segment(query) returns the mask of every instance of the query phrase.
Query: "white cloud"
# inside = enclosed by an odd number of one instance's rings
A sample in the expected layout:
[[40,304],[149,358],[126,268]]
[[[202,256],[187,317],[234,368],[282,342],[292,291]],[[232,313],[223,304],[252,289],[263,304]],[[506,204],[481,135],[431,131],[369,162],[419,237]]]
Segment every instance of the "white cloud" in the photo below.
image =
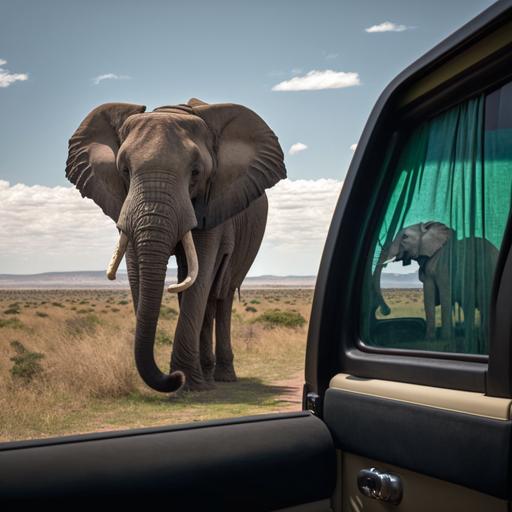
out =
[[108,80],[124,80],[131,79],[131,77],[126,75],[117,75],[113,73],[108,73],[106,74],[100,75],[92,79],[94,85],[98,85],[101,81]]
[[[342,181],[331,179],[303,180],[294,180],[286,179],[267,191],[269,199],[269,214],[267,227],[264,240],[268,243],[274,245],[284,245],[291,249],[295,249],[303,246],[306,250],[306,246],[312,242],[323,244],[325,240],[336,202],[342,186]],[[320,255],[322,246],[316,245]]]
[[369,33],[395,32],[401,32],[415,28],[408,26],[394,23],[389,21],[384,22],[367,28],[364,30]]
[[298,143],[293,144],[290,148],[288,152],[289,155],[294,155],[298,153],[307,149],[308,149],[308,146],[302,143],[298,142]]
[[352,144],[350,147],[351,150],[354,151],[356,150],[357,146],[357,144]]
[[[11,185],[6,181],[0,180],[0,216],[2,223],[0,234],[0,273],[36,273],[50,271],[93,270],[105,269],[110,259],[118,234],[113,221],[105,215],[90,199],[82,198],[74,187],[50,187],[38,185],[30,186],[22,184]],[[251,273],[292,273],[315,274],[325,239],[342,182],[331,179],[305,180],[292,180],[286,179],[267,191],[269,199],[269,216],[263,244],[258,259]]]
[[[28,78],[28,74],[22,73],[12,73],[8,70],[0,67],[0,88],[5,88],[9,86],[17,81],[26,81]],[[8,62],[4,59],[0,59],[0,66],[4,66]]]
[[360,81],[358,73],[352,72],[339,72],[330,69],[321,71],[317,70],[309,71],[305,76],[297,76],[285,81],[279,83],[272,87],[272,91],[301,91],[312,90],[335,89],[349,87],[359,85]]
[[117,235],[115,224],[90,199],[82,198],[74,187],[50,187],[38,185],[29,186],[22,184],[11,185],[6,181],[0,180],[0,217],[2,221],[2,228],[0,232],[0,268],[2,273],[34,273],[47,271],[72,270],[96,270],[107,267]]

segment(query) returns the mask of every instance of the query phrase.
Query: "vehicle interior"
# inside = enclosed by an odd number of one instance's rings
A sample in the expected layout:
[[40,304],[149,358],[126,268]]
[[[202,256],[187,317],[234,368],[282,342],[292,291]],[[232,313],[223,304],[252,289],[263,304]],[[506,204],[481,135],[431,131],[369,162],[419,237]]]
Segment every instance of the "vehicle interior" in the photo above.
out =
[[[302,411],[116,432],[99,433],[0,444],[0,500],[62,500],[74,503],[115,499],[116,503],[161,500],[173,510],[316,511],[511,511],[512,496],[512,316],[509,311],[512,284],[512,1],[502,0],[489,8],[409,66],[386,87],[371,113],[356,150],[331,222],[317,279],[308,334]],[[416,235],[421,239],[420,249],[412,250]],[[427,237],[439,245],[430,251]]]

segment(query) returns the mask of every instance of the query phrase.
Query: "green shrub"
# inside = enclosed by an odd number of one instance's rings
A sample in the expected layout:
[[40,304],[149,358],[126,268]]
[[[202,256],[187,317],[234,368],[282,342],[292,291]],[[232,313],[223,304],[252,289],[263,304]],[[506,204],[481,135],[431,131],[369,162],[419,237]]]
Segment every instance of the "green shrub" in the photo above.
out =
[[277,309],[273,309],[264,312],[253,321],[262,323],[267,328],[281,327],[296,328],[302,327],[306,322],[305,318],[297,311],[284,311]]
[[8,309],[4,310],[4,314],[19,314],[20,312],[19,307],[9,307]]
[[129,302],[126,300],[121,300],[117,302],[119,303],[117,304],[122,305],[127,305]]
[[36,311],[35,313],[38,317],[42,317],[42,318],[50,316],[48,314],[44,312]]
[[251,306],[247,306],[245,309],[245,311],[253,313],[257,312],[257,309],[255,307]]
[[17,318],[1,319],[0,317],[0,328],[10,328],[19,329],[23,328],[23,323]]
[[173,308],[168,306],[162,305],[160,309],[160,318],[164,319],[169,320],[176,318],[178,316],[178,312],[177,310]]
[[92,313],[95,311],[91,308],[88,308],[84,309],[78,309],[76,312],[79,314],[87,314]]
[[16,351],[17,355],[10,359],[14,363],[12,368],[10,370],[12,377],[25,383],[31,382],[33,378],[42,373],[43,369],[39,361],[44,358],[44,354],[27,350],[21,342],[15,340],[10,343],[12,348]]
[[256,299],[254,299],[249,302],[252,304],[260,304],[260,301]]
[[64,308],[65,307],[62,303],[58,302],[52,302],[52,305],[56,307]]

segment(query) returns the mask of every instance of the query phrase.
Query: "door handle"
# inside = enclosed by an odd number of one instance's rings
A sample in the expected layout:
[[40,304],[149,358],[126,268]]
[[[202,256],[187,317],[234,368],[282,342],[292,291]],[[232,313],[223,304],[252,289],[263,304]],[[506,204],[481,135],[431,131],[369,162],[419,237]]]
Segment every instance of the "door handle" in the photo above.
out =
[[357,477],[358,490],[364,495],[368,497],[395,505],[399,504],[402,498],[403,492],[402,483],[399,476],[384,472],[373,467],[360,470]]

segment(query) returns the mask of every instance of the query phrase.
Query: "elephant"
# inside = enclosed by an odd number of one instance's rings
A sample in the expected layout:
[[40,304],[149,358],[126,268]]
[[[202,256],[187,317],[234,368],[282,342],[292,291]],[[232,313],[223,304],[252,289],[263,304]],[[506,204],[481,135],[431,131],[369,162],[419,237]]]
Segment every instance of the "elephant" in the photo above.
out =
[[491,290],[491,284],[498,257],[498,249],[484,238],[472,237],[457,240],[454,231],[444,224],[435,220],[408,226],[399,231],[390,244],[383,249],[373,275],[373,284],[377,299],[377,304],[383,315],[388,315],[390,310],[382,295],[380,284],[382,270],[389,261],[402,261],[404,266],[409,265],[413,259],[419,263],[419,280],[423,283],[424,303],[426,323],[426,338],[431,340],[436,338],[435,306],[441,305],[441,338],[446,339],[453,338],[452,325],[452,308],[455,303],[459,304],[464,313],[465,336],[470,339],[475,319],[475,309],[479,309],[481,318],[480,324],[482,332],[486,332],[488,325],[488,313]]
[[[146,113],[146,106],[123,103],[109,103],[98,106],[87,115],[69,140],[66,176],[78,189],[83,197],[91,198],[117,225],[119,239],[107,270],[107,277],[113,280],[124,254],[136,317],[134,348],[136,368],[142,379],[150,387],[165,394],[183,388],[190,390],[211,389],[214,380],[235,380],[229,330],[233,294],[244,278],[259,248],[265,228],[268,208],[265,191],[287,176],[283,151],[275,134],[259,116],[245,106],[228,103],[211,105],[192,97],[186,104],[165,106]],[[178,294],[180,309],[173,346],[169,373],[162,372],[154,360],[154,344],[168,261],[175,254],[178,267],[178,283],[169,286],[167,291]],[[216,355],[213,354],[212,335],[214,319],[216,326]]]

